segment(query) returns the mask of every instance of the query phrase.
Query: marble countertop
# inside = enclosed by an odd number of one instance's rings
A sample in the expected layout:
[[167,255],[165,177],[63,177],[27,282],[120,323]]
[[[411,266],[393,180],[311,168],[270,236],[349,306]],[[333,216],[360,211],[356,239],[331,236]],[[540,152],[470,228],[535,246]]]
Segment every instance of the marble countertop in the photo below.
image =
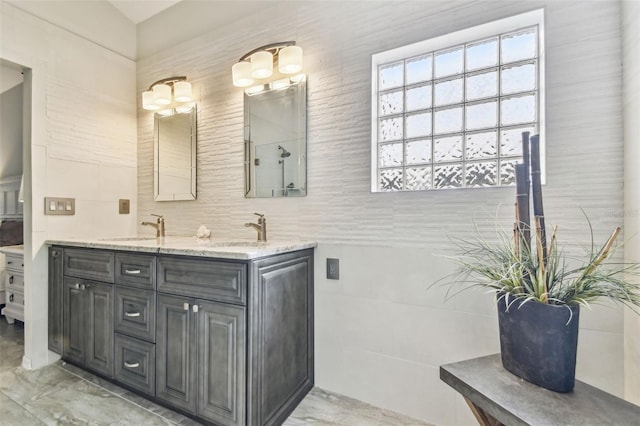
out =
[[196,256],[246,260],[251,259],[316,247],[317,242],[301,241],[277,241],[259,242],[248,240],[231,240],[199,239],[195,237],[178,237],[169,236],[162,238],[137,237],[89,238],[76,238],[47,240],[45,244],[90,248],[166,254]]
[[4,246],[0,247],[0,253],[8,254],[23,255],[24,253],[24,246],[22,245],[14,245],[12,246]]

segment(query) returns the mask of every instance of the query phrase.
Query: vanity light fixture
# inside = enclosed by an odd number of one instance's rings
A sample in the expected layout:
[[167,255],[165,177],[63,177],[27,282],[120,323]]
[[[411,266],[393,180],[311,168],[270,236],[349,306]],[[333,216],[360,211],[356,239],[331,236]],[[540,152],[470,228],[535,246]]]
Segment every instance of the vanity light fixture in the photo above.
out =
[[156,111],[169,108],[173,108],[175,103],[180,104],[193,101],[191,84],[187,80],[186,76],[179,76],[175,77],[171,77],[159,80],[150,85],[148,90],[142,93],[143,108],[147,110]]
[[302,71],[302,59],[303,53],[301,48],[297,46],[295,41],[287,41],[264,45],[249,52],[241,57],[237,63],[232,66],[232,74],[233,84],[238,87],[247,87],[253,85],[256,79],[265,79],[270,78],[273,74],[274,64],[277,63],[278,73],[286,75],[297,74]]

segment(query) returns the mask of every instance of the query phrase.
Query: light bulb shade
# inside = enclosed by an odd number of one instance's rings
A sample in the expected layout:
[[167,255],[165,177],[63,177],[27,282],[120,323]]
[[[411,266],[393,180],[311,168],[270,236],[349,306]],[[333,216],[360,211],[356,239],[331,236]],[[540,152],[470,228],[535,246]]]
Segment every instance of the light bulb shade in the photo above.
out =
[[158,105],[167,105],[171,104],[171,87],[166,84],[158,84],[153,87],[154,102]]
[[247,87],[253,84],[253,78],[251,78],[251,63],[246,61],[242,61],[237,63],[232,66],[232,74],[233,82],[234,86],[239,87]]
[[254,53],[251,57],[251,76],[258,79],[267,78],[271,76],[273,72],[273,56],[271,52],[265,51],[261,51]]
[[174,97],[177,102],[189,102],[193,99],[192,96],[192,88],[190,83],[186,81],[179,81],[174,84]]
[[288,46],[280,50],[279,54],[278,67],[280,73],[285,74],[290,74],[299,73],[302,69],[302,60],[303,54],[302,49],[298,46]]
[[153,91],[146,91],[142,93],[142,98],[143,108],[146,110],[157,110],[161,107],[154,103],[154,95]]

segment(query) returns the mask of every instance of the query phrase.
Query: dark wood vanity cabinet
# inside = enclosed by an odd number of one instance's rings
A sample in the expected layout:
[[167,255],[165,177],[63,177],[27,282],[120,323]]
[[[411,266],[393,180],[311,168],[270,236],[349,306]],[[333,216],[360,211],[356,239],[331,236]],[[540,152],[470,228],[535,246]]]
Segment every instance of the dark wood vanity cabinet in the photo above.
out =
[[[154,400],[207,423],[223,426],[259,425],[280,425],[314,385],[313,338],[313,248],[250,260],[236,260],[178,255],[146,254],[117,251],[71,248],[54,246],[50,251],[49,288],[64,288],[63,315],[63,358],[99,373]],[[94,346],[111,352],[112,364],[96,365],[96,354],[87,352],[89,339]],[[101,316],[110,302],[111,317]],[[96,335],[100,320],[111,324],[99,324],[105,334]],[[55,320],[55,306],[50,312],[50,321]],[[50,334],[50,348],[57,339]],[[60,268],[60,252],[65,260]],[[82,271],[83,266],[90,270],[86,275]],[[112,285],[96,280],[111,280]]]

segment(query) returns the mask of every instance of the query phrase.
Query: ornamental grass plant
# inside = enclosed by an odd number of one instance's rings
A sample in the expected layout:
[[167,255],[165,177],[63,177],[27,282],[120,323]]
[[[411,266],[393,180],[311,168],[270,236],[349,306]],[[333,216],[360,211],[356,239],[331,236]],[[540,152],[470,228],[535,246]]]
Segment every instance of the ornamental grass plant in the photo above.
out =
[[[460,269],[452,278],[455,284],[466,288],[470,286],[483,286],[497,292],[499,298],[505,297],[507,310],[518,300],[520,304],[533,301],[545,304],[573,306],[578,305],[587,307],[599,298],[606,298],[633,308],[640,307],[640,287],[637,278],[640,274],[640,263],[615,263],[610,260],[616,248],[616,241],[621,229],[617,227],[607,241],[601,246],[595,246],[592,226],[587,218],[591,237],[591,248],[581,260],[566,255],[558,243],[558,228],[554,227],[548,244],[547,240],[542,198],[539,136],[523,132],[522,137],[523,162],[515,166],[516,187],[515,220],[512,233],[498,232],[498,242],[486,240],[477,229],[475,239],[452,239],[458,250],[457,255],[447,257],[459,265]],[[532,199],[534,229],[531,228],[530,195]],[[449,288],[447,297],[452,293]]]

